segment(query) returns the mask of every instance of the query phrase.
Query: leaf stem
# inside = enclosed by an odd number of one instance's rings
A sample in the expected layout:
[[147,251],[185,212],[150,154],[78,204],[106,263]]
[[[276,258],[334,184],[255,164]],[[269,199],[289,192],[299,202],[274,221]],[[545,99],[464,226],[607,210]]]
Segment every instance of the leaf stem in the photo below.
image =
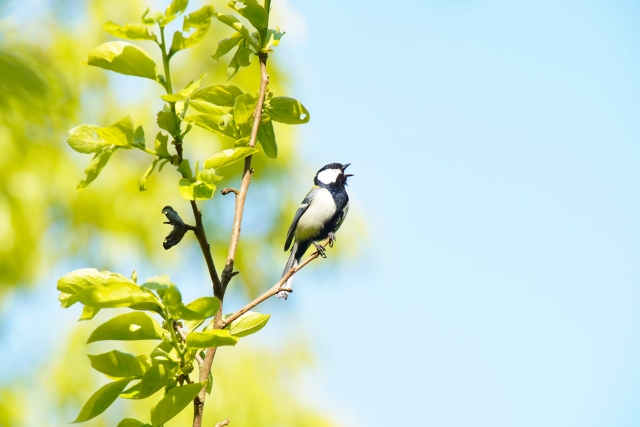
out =
[[[165,36],[164,31],[164,27],[160,26],[161,42],[159,45],[161,49],[162,53],[163,64],[165,76],[165,88],[168,94],[173,94],[170,72],[169,57],[166,52]],[[175,106],[172,102],[172,109],[175,113]]]

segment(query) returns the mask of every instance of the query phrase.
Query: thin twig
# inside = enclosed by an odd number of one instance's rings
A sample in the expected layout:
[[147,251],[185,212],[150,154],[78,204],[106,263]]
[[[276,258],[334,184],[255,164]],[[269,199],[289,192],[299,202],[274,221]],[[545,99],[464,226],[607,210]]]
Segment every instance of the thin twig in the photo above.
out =
[[237,189],[231,188],[224,188],[221,192],[222,195],[226,195],[230,193],[234,193],[236,196],[240,193],[239,192]]
[[222,427],[226,426],[230,423],[230,419],[228,418],[223,421],[216,424],[215,425],[214,427]]
[[[238,311],[226,318],[222,322],[222,328],[227,327],[232,322],[256,306],[275,295],[281,291],[291,292],[291,289],[281,288],[284,283],[301,269],[309,263],[320,256],[319,252],[316,249],[310,256],[297,266],[292,268],[275,284],[268,290]],[[329,245],[330,240],[328,240],[321,245],[324,249]]]

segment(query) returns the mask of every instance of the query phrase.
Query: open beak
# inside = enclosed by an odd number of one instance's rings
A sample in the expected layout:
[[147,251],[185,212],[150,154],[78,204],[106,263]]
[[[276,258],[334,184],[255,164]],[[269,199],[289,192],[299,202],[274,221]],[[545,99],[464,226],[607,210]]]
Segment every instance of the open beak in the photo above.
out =
[[345,177],[350,177],[354,175],[351,174],[344,174],[345,169],[352,164],[350,163],[343,165],[342,169],[341,169]]

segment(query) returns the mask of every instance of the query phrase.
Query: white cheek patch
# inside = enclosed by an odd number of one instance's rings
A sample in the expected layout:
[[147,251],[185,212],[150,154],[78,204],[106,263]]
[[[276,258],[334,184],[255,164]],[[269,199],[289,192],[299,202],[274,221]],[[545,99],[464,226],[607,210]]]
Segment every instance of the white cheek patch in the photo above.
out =
[[338,177],[342,172],[341,170],[337,169],[326,169],[318,174],[318,177],[317,175],[318,180],[325,184],[329,185],[330,184],[335,183]]

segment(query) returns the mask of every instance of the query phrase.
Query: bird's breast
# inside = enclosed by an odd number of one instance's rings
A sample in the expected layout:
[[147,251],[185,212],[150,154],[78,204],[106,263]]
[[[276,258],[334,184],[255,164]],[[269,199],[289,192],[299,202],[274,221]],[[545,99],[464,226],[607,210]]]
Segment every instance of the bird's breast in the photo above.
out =
[[327,189],[323,188],[316,192],[316,194],[305,213],[300,217],[295,233],[295,237],[297,241],[303,241],[311,239],[319,234],[326,222],[330,220],[336,213],[336,204],[330,192]]

